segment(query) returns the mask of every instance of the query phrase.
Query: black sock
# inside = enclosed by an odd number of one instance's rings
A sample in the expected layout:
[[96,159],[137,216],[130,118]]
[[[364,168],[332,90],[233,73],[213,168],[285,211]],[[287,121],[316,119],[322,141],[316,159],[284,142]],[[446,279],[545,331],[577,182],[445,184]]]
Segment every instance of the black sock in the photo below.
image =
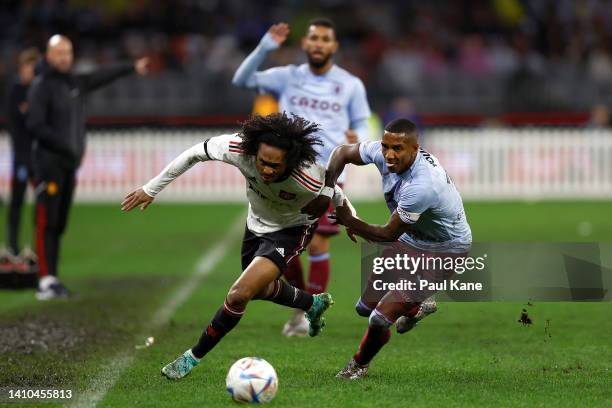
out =
[[292,286],[288,283],[278,279],[274,281],[275,286],[273,293],[265,299],[278,304],[307,311],[309,310],[313,303],[313,295],[312,295],[305,291]]
[[194,356],[199,359],[205,356],[209,351],[213,349],[222,338],[237,325],[245,311],[243,310],[236,310],[229,307],[226,300],[223,306],[218,309],[212,320],[202,334],[196,345],[191,350]]

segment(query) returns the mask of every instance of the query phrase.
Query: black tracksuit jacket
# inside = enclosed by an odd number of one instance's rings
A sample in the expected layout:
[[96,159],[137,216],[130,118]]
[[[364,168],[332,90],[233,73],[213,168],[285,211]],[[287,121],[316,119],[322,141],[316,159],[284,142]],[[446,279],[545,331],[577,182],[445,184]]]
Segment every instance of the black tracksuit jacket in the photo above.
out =
[[76,170],[80,164],[86,147],[84,101],[88,93],[122,76],[134,72],[134,63],[114,65],[89,74],[60,73],[43,61],[38,68],[38,74],[33,81],[28,92],[28,110],[26,125],[34,140],[33,157],[35,166],[45,167],[50,166],[54,167],[58,166],[67,170]]

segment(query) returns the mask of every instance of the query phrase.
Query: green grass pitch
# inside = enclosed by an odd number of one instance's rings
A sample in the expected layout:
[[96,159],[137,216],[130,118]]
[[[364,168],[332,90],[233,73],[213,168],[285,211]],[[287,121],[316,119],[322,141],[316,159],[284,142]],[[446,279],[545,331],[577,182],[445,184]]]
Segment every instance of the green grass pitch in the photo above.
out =
[[[193,272],[200,256],[217,243],[237,217],[244,217],[244,205],[184,205],[157,203],[143,213],[122,214],[116,205],[76,205],[63,245],[61,277],[80,297],[70,301],[36,302],[32,291],[0,291],[0,387],[40,387],[73,390],[77,397],[90,394],[93,380],[100,379],[118,355],[130,356],[125,368],[116,378],[101,378],[113,384],[97,405],[101,407],[236,407],[224,390],[226,371],[237,358],[253,355],[263,357],[276,367],[281,385],[272,406],[285,407],[315,406],[322,407],[515,406],[612,406],[612,305],[608,303],[537,303],[529,308],[534,324],[527,328],[517,322],[523,303],[442,303],[438,312],[406,335],[393,334],[390,342],[373,362],[367,378],[353,383],[333,378],[353,354],[368,323],[352,308],[359,295],[359,249],[343,235],[333,241],[331,291],[337,303],[328,313],[328,326],[318,338],[284,338],[279,333],[291,311],[267,302],[252,302],[239,326],[222,341],[189,377],[174,383],[160,377],[159,369],[194,343],[240,272],[239,239],[166,324],[154,330],[150,326],[154,313]],[[475,241],[612,241],[612,220],[609,202],[517,203],[466,203],[466,209]],[[374,222],[384,222],[388,215],[383,203],[357,205],[361,218]],[[152,348],[135,349],[148,335],[156,338]],[[545,332],[545,320],[550,320],[549,335]],[[39,406],[54,407],[62,403],[46,403]],[[5,229],[5,207],[0,225]],[[6,406],[33,406],[30,402]]]

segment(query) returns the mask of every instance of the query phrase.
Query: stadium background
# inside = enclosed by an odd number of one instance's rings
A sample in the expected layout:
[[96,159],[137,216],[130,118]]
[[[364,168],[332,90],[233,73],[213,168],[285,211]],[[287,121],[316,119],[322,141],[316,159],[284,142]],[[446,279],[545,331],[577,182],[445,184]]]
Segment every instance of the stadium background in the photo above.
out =
[[[113,380],[102,396],[102,406],[226,405],[222,381],[230,362],[247,354],[261,355],[277,367],[281,378],[281,406],[309,404],[314,393],[329,406],[384,406],[406,402],[399,390],[411,378],[414,405],[605,405],[610,403],[610,304],[538,304],[529,310],[535,321],[530,331],[515,322],[523,305],[511,303],[483,304],[447,304],[411,338],[395,336],[367,381],[360,385],[339,384],[330,378],[354,350],[365,325],[351,310],[358,292],[356,251],[344,236],[337,240],[330,291],[338,294],[326,336],[332,337],[297,343],[279,337],[286,315],[270,321],[277,309],[255,304],[240,328],[210,356],[210,366],[194,374],[191,381],[169,386],[153,376],[160,364],[189,344],[222,298],[238,269],[238,241],[232,241],[220,263],[167,322],[151,318],[166,304],[164,300],[189,279],[202,253],[208,251],[241,215],[244,184],[235,170],[213,163],[198,166],[167,189],[159,199],[175,202],[152,207],[143,214],[120,214],[117,203],[125,193],[143,183],[185,147],[212,135],[230,131],[253,110],[254,94],[231,86],[231,75],[272,22],[286,21],[293,27],[289,44],[268,57],[265,67],[304,61],[298,41],[310,17],[325,15],[336,20],[341,48],[336,62],[364,80],[373,112],[372,138],[379,137],[382,124],[400,115],[414,119],[423,131],[422,144],[438,156],[466,199],[466,210],[477,241],[612,241],[612,143],[609,113],[612,98],[612,1],[573,1],[354,1],[334,0],[282,2],[117,0],[103,1],[5,1],[0,7],[0,91],[3,96],[14,77],[17,52],[32,44],[42,49],[47,37],[60,31],[75,42],[78,71],[146,55],[153,60],[151,76],[126,78],[92,95],[89,101],[89,147],[79,175],[78,195],[62,254],[62,274],[81,296],[72,303],[36,304],[31,292],[1,292],[0,385],[74,387],[89,406],[95,399],[98,384]],[[364,219],[383,223],[387,212],[374,188],[380,189],[375,171],[361,170],[350,173],[348,189]],[[7,134],[0,130],[0,197],[6,200],[10,178],[10,158]],[[137,353],[117,375],[110,363],[144,339],[144,334],[156,336],[155,346]],[[255,109],[270,110],[270,100],[260,95]],[[23,238],[28,241],[32,224],[26,212]],[[2,207],[0,226],[5,230],[6,206]],[[480,393],[483,385],[491,391],[486,398]],[[307,364],[315,354],[319,365]]]

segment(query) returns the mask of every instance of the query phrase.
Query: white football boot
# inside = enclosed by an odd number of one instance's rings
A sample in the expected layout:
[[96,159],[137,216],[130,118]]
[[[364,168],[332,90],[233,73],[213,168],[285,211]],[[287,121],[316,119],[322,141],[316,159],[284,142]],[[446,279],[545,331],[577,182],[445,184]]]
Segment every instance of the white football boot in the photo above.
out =
[[305,316],[305,312],[300,309],[296,309],[293,315],[285,324],[282,331],[282,334],[287,337],[304,337],[308,335],[309,323]]
[[420,306],[418,311],[415,315],[411,317],[407,316],[402,316],[398,318],[395,324],[397,333],[402,334],[413,329],[417,324],[421,320],[427,316],[437,311],[437,304],[433,295],[423,301]]

